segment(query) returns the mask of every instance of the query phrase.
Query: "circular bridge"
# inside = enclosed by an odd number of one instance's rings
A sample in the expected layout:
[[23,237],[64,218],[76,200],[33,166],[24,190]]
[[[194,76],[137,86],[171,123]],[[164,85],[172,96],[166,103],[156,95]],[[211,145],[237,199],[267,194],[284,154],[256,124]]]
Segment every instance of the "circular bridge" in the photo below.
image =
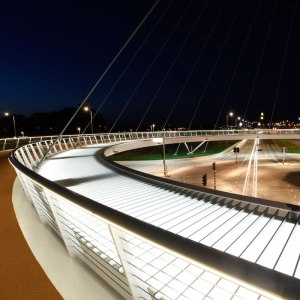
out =
[[148,132],[142,133],[122,133],[74,136],[64,136],[58,140],[47,140],[30,143],[24,141],[24,145],[11,152],[10,161],[15,168],[27,196],[33,203],[42,222],[51,226],[64,243],[71,256],[80,258],[126,299],[203,299],[278,299],[282,298],[295,299],[300,291],[299,239],[300,235],[298,206],[296,206],[196,187],[132,170],[113,162],[108,158],[112,154],[136,148],[152,146],[162,143],[173,143],[209,140],[273,139],[277,138],[300,139],[300,130],[279,130],[271,132],[267,130],[225,131]]

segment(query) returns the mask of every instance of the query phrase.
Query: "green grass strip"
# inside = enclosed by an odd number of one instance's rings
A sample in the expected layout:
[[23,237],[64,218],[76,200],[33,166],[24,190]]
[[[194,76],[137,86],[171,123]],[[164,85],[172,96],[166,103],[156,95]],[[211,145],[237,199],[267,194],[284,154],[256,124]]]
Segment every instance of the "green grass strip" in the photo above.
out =
[[[188,152],[184,144],[180,144],[177,154],[178,155],[174,155],[177,149],[178,144],[173,144],[165,146],[166,159],[177,159],[198,157],[203,156],[216,154],[221,152],[237,142],[238,141],[214,141],[210,142],[204,144],[192,154],[188,155],[187,152]],[[130,161],[153,160],[163,160],[163,151],[162,145],[156,146],[136,149],[116,154],[109,157],[115,161]],[[200,143],[188,143],[189,149],[195,149]]]
[[283,139],[278,139],[274,140],[277,145],[282,148],[282,147],[286,147],[287,149],[287,153],[300,153],[300,143],[296,141]]

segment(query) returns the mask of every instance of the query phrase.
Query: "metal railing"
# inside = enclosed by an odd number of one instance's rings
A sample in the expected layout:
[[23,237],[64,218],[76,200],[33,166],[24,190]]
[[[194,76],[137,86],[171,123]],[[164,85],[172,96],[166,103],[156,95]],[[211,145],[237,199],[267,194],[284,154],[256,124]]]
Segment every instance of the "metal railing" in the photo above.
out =
[[[200,130],[178,131],[157,131],[135,132],[104,133],[100,133],[92,135],[65,135],[61,138],[76,141],[80,140],[85,143],[85,137],[97,141],[97,143],[110,142],[137,139],[146,139],[160,137],[185,137],[200,136],[204,137],[217,136],[224,136],[228,135],[232,137],[237,136],[245,135],[250,138],[262,135],[268,135],[272,139],[284,135],[294,136],[295,139],[300,137],[300,129],[278,129],[274,130],[266,129],[244,129],[240,130],[232,129],[227,130]],[[11,150],[23,145],[45,141],[55,141],[58,136],[35,136],[31,137],[26,137],[10,138],[0,139],[0,151]]]
[[[242,298],[243,290],[249,292],[272,299],[277,299],[274,294],[290,298],[300,294],[299,280],[281,273],[248,262],[164,230],[115,210],[76,193],[51,181],[35,172],[36,167],[53,140],[38,140],[20,147],[10,153],[10,160],[16,171],[27,196],[33,203],[42,222],[50,225],[63,240],[69,253],[73,257],[79,257],[121,294],[126,299],[139,298],[150,299],[196,299],[202,296],[216,297],[219,292],[238,296]],[[49,152],[50,156],[79,147],[108,142],[118,142],[127,140],[144,139],[164,136],[169,137],[211,134],[217,135],[232,134],[240,134],[235,131],[203,131],[171,132],[121,133],[62,137]],[[193,196],[224,204],[229,201],[251,202],[249,198],[226,199],[222,193],[212,193],[182,184],[172,182],[167,179],[159,179],[152,176],[145,176],[138,172],[133,172],[140,180],[149,181],[153,184],[162,185],[167,189]],[[102,162],[117,172],[133,173],[131,171],[107,160],[102,152]],[[290,207],[278,204],[279,208],[291,215],[299,213],[290,211]],[[237,287],[232,290],[224,286],[224,282]],[[267,203],[260,203],[262,207]],[[250,134],[259,134],[254,131]]]

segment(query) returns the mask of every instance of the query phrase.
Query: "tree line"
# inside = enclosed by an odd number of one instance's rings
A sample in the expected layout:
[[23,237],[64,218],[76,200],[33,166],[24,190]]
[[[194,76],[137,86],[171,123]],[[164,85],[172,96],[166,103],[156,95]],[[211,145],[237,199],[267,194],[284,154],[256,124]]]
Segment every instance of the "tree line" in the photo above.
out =
[[[3,114],[0,119],[0,137],[4,138],[17,136],[18,137],[27,136],[58,135],[69,121],[77,109],[76,107],[66,107],[59,111],[34,113],[28,117],[18,114],[10,115],[6,116]],[[93,129],[94,133],[106,131],[106,124],[102,115],[97,114],[96,115],[92,109],[92,113],[81,111],[76,115],[66,130],[64,134],[75,134],[82,133],[87,126],[85,133],[91,133],[92,129],[91,125],[88,126],[92,115],[93,119]]]

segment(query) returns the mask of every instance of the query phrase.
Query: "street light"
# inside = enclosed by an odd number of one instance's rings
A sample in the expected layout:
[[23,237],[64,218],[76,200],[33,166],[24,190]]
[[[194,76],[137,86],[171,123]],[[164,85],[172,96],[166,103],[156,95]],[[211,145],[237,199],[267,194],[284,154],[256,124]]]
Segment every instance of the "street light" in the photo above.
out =
[[[14,136],[16,139],[16,129],[15,118],[13,114],[12,115],[13,124],[14,130]],[[4,115],[8,117],[9,115],[10,117],[10,113],[9,112],[5,112]]]
[[93,135],[93,122],[92,109],[90,107],[86,106],[82,109],[85,111],[90,113],[90,118],[91,128],[91,132]]
[[233,112],[229,112],[226,116],[226,123],[227,127],[226,125],[227,129],[228,129],[228,117],[233,117],[234,113]]
[[240,126],[241,121],[240,123],[241,118],[239,115],[235,121],[235,125],[236,127]]
[[81,128],[79,127],[77,127],[78,133],[80,136],[80,132]]
[[152,124],[150,125],[151,131],[154,131],[155,125],[156,124]]

